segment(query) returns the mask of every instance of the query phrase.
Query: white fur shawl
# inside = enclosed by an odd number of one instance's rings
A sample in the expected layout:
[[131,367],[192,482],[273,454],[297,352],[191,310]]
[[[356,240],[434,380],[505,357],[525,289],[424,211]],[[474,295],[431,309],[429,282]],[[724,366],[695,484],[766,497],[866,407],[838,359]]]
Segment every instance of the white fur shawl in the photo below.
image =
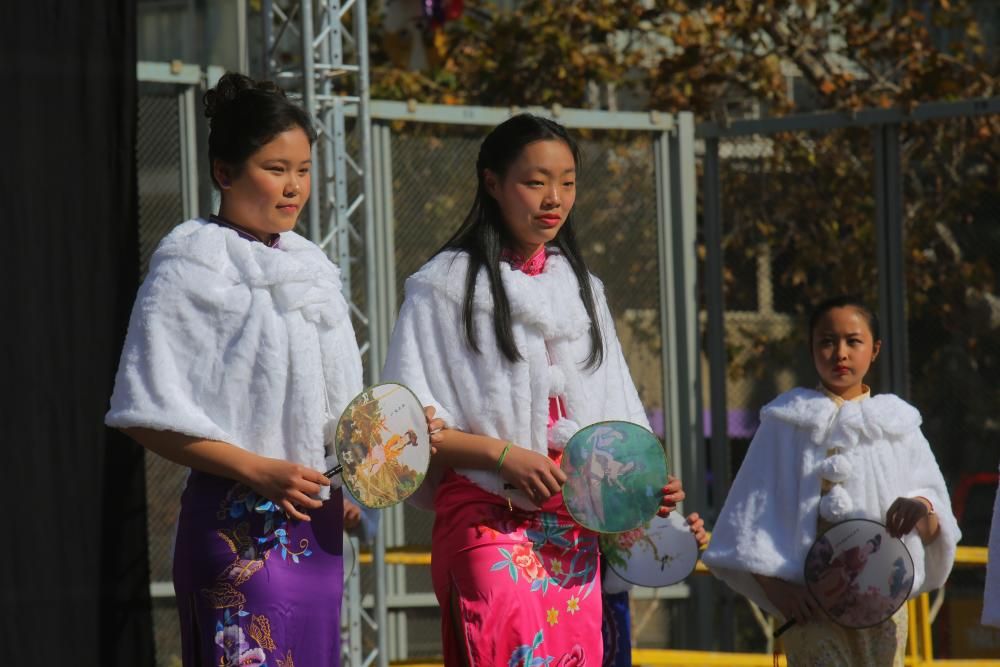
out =
[[[468,260],[465,253],[445,252],[435,257],[407,280],[405,298],[392,336],[382,379],[406,384],[449,425],[469,432],[500,438],[539,453],[562,446],[580,426],[611,419],[631,421],[648,428],[649,424],[624,360],[600,281],[591,279],[604,340],[605,362],[595,370],[583,368],[590,351],[589,320],[579,293],[578,282],[567,260],[558,253],[548,256],[543,273],[531,277],[502,263],[501,277],[511,305],[513,337],[524,360],[510,364],[498,350],[492,323],[492,301],[485,270],[477,278],[474,318],[481,355],[473,352],[467,342],[461,314]],[[488,491],[504,496],[501,477],[491,471],[462,469],[457,471]],[[568,415],[547,432],[550,395],[564,397]],[[411,501],[430,510],[436,479],[432,473]],[[512,501],[527,509],[533,506],[521,493],[510,493]]]
[[152,258],[149,272],[136,297],[106,422],[111,427],[145,427],[227,442],[264,456],[282,458],[319,469],[325,465],[322,431],[326,416],[324,389],[333,414],[338,414],[362,388],[360,357],[337,269],[317,246],[291,231],[281,235],[279,249],[241,239],[235,231],[200,219],[180,224],[160,244]]
[[986,584],[984,594],[984,606],[982,616],[982,624],[1000,627],[1000,488],[997,495],[994,507],[989,540]]
[[[802,584],[805,555],[816,537],[818,515],[832,522],[853,518],[864,518],[882,521],[895,498],[922,496],[932,501],[941,526],[940,536],[925,548],[915,531],[902,538],[914,559],[915,575],[913,594],[942,587],[951,570],[960,534],[945,484],[932,452],[919,427],[922,420],[917,410],[894,395],[886,394],[844,404],[839,410],[834,402],[818,391],[798,388],[781,395],[762,409],[760,424],[714,528],[711,545],[702,559],[717,577],[773,614],[777,613],[751,575],[756,573]],[[839,483],[820,502],[821,479]],[[827,458],[827,449],[839,448],[839,453]]]

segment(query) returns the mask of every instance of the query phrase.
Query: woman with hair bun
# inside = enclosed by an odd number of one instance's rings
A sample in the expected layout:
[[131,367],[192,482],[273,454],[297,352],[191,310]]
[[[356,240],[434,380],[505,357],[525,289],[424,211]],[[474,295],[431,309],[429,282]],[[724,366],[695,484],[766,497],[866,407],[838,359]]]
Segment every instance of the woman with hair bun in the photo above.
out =
[[327,465],[322,428],[329,417],[340,412],[363,387],[360,357],[337,269],[317,246],[292,231],[311,191],[311,146],[316,136],[307,113],[287,100],[278,87],[229,72],[204,97],[205,113],[210,121],[209,155],[212,181],[222,194],[218,215],[186,221],[165,237],[156,250],[134,306],[106,423],[123,430],[152,452],[191,469],[181,501],[174,558],[174,582],[180,615],[184,665],[338,665],[342,582],[342,496],[321,472]]

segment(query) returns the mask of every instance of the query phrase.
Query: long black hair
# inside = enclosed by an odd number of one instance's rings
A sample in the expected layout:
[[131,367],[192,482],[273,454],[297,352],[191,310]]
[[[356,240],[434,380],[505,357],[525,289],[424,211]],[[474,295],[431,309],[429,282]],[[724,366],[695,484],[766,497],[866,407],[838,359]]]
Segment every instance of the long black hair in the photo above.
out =
[[[488,192],[485,181],[485,173],[488,169],[502,179],[510,165],[516,160],[527,145],[542,140],[556,140],[565,143],[571,152],[578,170],[581,164],[578,146],[563,126],[551,120],[530,114],[519,114],[505,121],[492,130],[481,145],[476,165],[478,187],[472,207],[460,227],[438,252],[457,250],[467,252],[469,259],[463,306],[464,327],[469,345],[476,353],[480,353],[473,317],[476,280],[481,269],[485,269],[494,306],[493,319],[494,331],[501,353],[512,363],[523,359],[514,341],[510,302],[501,279],[500,263],[502,250],[511,244],[511,238],[498,203]],[[569,263],[578,281],[580,296],[590,320],[591,351],[585,362],[586,368],[596,368],[602,364],[604,355],[603,336],[596,311],[595,300],[588,270],[578,246],[571,212],[550,245],[559,249]]]
[[306,111],[286,98],[282,89],[271,81],[256,81],[240,73],[228,72],[221,77],[216,86],[206,92],[203,98],[204,112],[210,123],[209,150],[210,173],[214,185],[218,188],[214,171],[214,163],[217,159],[228,165],[238,175],[249,157],[284,131],[298,127],[305,132],[310,145],[314,143],[317,136],[309,115]]

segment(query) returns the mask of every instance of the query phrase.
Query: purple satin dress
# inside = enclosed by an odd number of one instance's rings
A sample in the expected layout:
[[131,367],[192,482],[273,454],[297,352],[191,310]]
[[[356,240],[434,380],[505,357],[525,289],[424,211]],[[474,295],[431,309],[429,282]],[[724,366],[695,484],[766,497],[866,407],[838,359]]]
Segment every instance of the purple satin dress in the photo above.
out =
[[236,482],[193,470],[183,493],[174,558],[174,581],[181,622],[184,667],[260,667],[322,667],[339,665],[341,604],[343,589],[342,495],[336,490],[322,508],[310,512],[312,522],[293,521],[269,501]]

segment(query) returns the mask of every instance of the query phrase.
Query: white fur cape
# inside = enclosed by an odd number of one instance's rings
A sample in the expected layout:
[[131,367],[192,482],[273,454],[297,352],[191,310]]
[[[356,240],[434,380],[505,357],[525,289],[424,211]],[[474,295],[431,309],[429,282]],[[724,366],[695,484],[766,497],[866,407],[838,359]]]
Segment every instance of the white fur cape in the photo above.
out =
[[106,422],[111,427],[145,427],[223,441],[264,456],[286,459],[321,470],[325,466],[323,428],[327,416],[325,390],[334,416],[363,388],[360,357],[337,269],[317,246],[291,231],[281,235],[278,249],[243,239],[235,231],[203,220],[191,220],[176,227],[157,247],[134,305]]
[[982,624],[1000,627],[1000,490],[999,488],[995,502],[989,539],[987,571],[987,576],[984,594],[984,604],[982,616]]
[[[550,447],[559,449],[579,427],[606,420],[625,420],[650,428],[626,365],[599,279],[590,277],[604,340],[604,363],[596,369],[583,368],[591,349],[590,322],[579,294],[578,282],[566,258],[556,252],[547,258],[543,273],[532,277],[501,263],[501,277],[511,305],[513,337],[524,361],[509,363],[498,349],[492,323],[492,298],[484,269],[477,278],[474,318],[481,355],[472,351],[465,336],[462,309],[468,260],[466,253],[444,252],[432,259],[406,281],[405,297],[390,343],[382,380],[402,382],[413,390],[424,405],[432,405],[449,426],[510,441],[544,455]],[[523,494],[504,492],[502,479],[494,471],[459,469],[460,473],[488,492],[507,497],[524,509],[534,508]],[[433,471],[410,501],[426,509],[431,509],[439,471]],[[549,396],[563,396],[568,414],[548,434]]]
[[[815,539],[819,515],[832,522],[854,518],[865,518],[884,522],[886,512],[897,497],[923,496],[932,502],[941,526],[939,538],[925,547],[915,531],[902,538],[914,559],[915,577],[912,595],[941,587],[952,569],[956,544],[961,536],[942,475],[931,450],[919,427],[922,419],[916,409],[894,395],[886,394],[859,401],[848,401],[841,408],[819,391],[798,388],[781,395],[761,410],[761,422],[713,530],[711,543],[702,560],[718,578],[771,613],[777,613],[751,574],[758,574],[803,584],[805,555]],[[821,479],[837,482],[820,503]],[[830,448],[840,448],[837,455],[826,457]]]

